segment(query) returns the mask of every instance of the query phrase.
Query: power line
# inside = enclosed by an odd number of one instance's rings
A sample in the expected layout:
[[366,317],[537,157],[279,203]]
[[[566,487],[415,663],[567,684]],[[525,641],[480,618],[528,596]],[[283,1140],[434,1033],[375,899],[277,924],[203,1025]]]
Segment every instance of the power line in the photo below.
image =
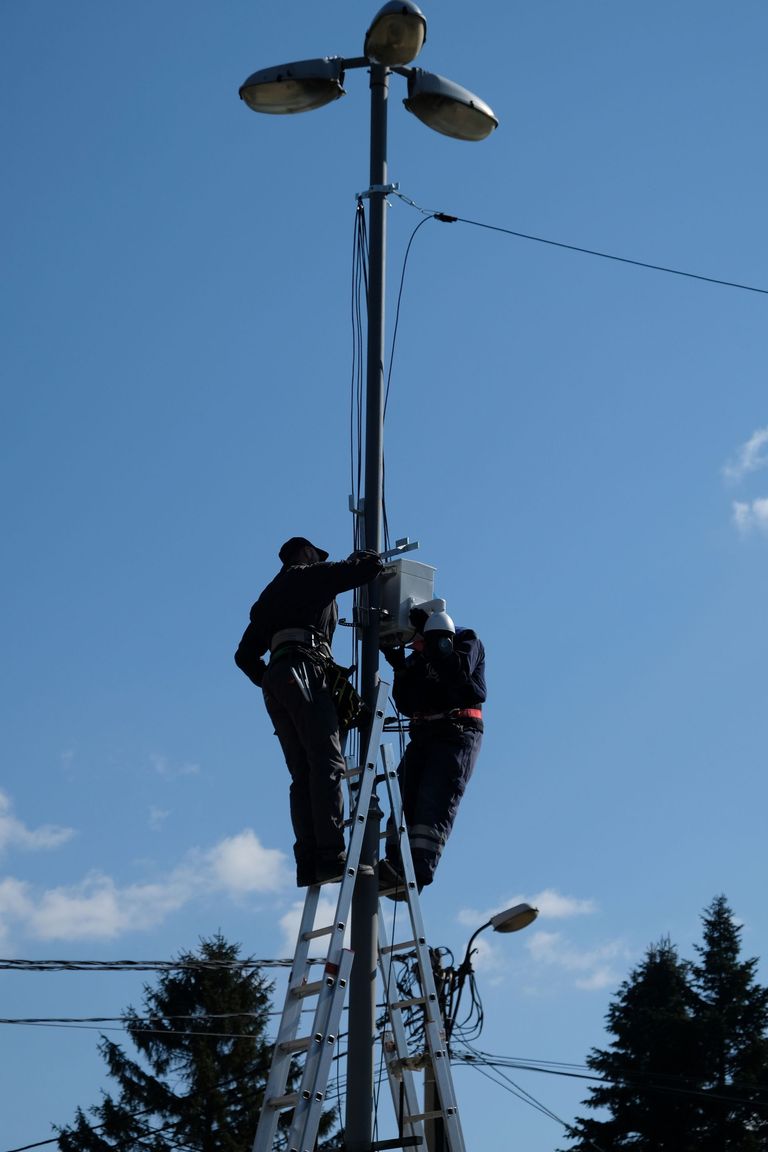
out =
[[445,213],[425,210],[408,198],[396,192],[399,198],[428,217],[447,223],[461,223],[541,244],[594,257],[637,267],[705,282],[717,285],[760,294],[768,295],[768,288],[761,287],[705,275],[665,265],[657,264],[551,239],[488,223]]
[[[1,958],[0,963],[0,970],[33,972],[71,971],[167,971],[208,970],[212,971],[227,970],[255,970],[261,968],[291,968],[293,959],[255,959],[228,961],[187,960],[173,961],[149,960],[125,960],[109,961],[87,960],[45,960],[9,959]],[[324,958],[319,957],[310,959],[312,963],[321,963]]]

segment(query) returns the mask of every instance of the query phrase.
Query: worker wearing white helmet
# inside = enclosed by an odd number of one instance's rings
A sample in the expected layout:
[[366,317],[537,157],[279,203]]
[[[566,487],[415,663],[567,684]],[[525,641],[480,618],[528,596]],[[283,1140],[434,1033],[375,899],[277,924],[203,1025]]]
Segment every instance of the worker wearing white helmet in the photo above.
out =
[[[459,805],[479,754],[483,730],[482,705],[486,698],[484,646],[473,630],[456,626],[445,610],[428,613],[415,607],[410,616],[417,633],[410,656],[401,648],[384,648],[384,655],[395,671],[393,694],[398,711],[409,718],[410,739],[398,770],[405,822],[419,891],[430,884],[453,826]],[[379,865],[379,889],[396,899],[404,893],[397,829],[391,820],[387,830],[386,857]]]

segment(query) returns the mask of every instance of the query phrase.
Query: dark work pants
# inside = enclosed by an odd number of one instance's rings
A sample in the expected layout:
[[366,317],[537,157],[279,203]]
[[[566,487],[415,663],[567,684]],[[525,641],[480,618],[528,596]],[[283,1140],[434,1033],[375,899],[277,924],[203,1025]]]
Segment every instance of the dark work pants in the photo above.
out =
[[[345,849],[343,824],[344,808],[341,786],[345,764],[341,749],[338,720],[322,666],[298,652],[282,655],[268,666],[262,685],[265,703],[284,754],[291,778],[290,793],[290,812],[295,837],[294,852],[300,881],[312,878],[316,861],[334,861]],[[298,683],[294,672],[306,683],[311,699],[307,700]]]
[[[460,801],[473,771],[482,741],[482,732],[447,721],[432,721],[414,725],[411,730],[411,737],[398,770],[404,815],[414,866],[415,877],[420,888],[431,883],[443,849],[454,824]],[[390,818],[387,828],[386,855],[392,864],[399,868],[398,833]]]

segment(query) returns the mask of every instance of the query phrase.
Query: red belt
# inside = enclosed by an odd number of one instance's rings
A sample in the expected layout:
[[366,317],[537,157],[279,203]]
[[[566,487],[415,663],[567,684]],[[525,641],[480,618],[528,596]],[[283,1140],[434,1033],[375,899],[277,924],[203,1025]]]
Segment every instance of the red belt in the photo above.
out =
[[482,719],[482,710],[479,708],[466,708],[464,709],[456,709],[446,712],[435,714],[415,714],[412,718],[416,721],[429,721],[436,720],[461,718]]

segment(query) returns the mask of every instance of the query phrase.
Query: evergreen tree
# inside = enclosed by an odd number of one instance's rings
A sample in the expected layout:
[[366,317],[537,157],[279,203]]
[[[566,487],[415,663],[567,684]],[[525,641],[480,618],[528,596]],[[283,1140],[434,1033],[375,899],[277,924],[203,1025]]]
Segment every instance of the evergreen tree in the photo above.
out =
[[609,1119],[579,1119],[572,1130],[572,1152],[617,1152],[626,1148],[638,1152],[699,1152],[696,1137],[699,1125],[701,1065],[694,1014],[695,996],[690,983],[690,966],[679,958],[669,939],[649,948],[643,961],[623,983],[606,1016],[607,1028],[614,1038],[607,1049],[593,1049],[585,1061],[590,1069],[601,1077],[603,1083],[589,1089],[589,1097],[584,1103],[590,1108],[609,1112]]
[[711,1094],[704,1109],[698,1146],[702,1152],[749,1152],[768,1149],[768,992],[755,981],[756,959],[740,960],[741,932],[724,896],[717,896],[703,914],[703,944],[695,947],[700,961],[692,966],[693,982],[697,997],[696,1013],[704,1065],[704,1084]]
[[[105,1093],[102,1103],[89,1109],[93,1121],[78,1107],[74,1125],[58,1130],[59,1152],[175,1152],[182,1147],[188,1152],[248,1152],[252,1146],[272,1051],[266,1036],[272,986],[255,968],[238,967],[239,949],[218,935],[202,941],[199,954],[181,954],[177,967],[161,975],[156,988],[144,986],[144,1013],[138,1014],[130,1007],[124,1015],[125,1026],[142,1059],[132,1061],[118,1045],[102,1036],[100,1050],[112,1079],[120,1086],[116,1099]],[[325,1112],[320,1129],[324,1135],[333,1127],[335,1112]]]

